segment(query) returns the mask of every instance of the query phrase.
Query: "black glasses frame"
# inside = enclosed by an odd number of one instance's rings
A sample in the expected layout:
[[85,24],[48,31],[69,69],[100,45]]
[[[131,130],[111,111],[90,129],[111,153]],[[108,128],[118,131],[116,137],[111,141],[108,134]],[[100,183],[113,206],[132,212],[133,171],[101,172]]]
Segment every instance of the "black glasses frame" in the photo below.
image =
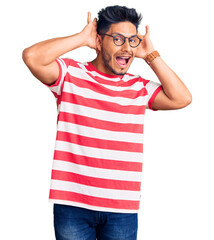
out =
[[[114,44],[117,46],[123,46],[121,45],[125,44],[127,38],[129,42],[129,45],[133,48],[134,48],[138,47],[142,40],[141,38],[140,38],[136,35],[129,37],[125,37],[124,35],[117,33],[119,34],[111,35],[107,34],[103,34],[101,35],[106,35],[112,37],[113,39]],[[115,42],[115,38],[118,36],[122,36],[124,38],[124,42],[121,44],[116,44]],[[133,37],[137,37],[139,39],[139,43],[135,46],[132,46],[130,42],[130,41]]]

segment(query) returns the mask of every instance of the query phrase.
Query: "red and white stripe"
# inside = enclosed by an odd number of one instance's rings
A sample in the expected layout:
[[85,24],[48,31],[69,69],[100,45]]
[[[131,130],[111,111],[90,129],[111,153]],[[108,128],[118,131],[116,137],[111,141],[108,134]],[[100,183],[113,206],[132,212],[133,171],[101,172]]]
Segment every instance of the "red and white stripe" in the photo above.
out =
[[100,211],[105,211],[131,213],[138,212],[139,208],[143,158],[143,128],[145,109],[152,106],[152,102],[161,88],[159,84],[141,78],[141,77],[128,74],[124,76],[112,76],[101,73],[94,68],[91,63],[86,63],[82,64],[70,59],[57,59],[60,71],[59,78],[50,88],[56,98],[58,108],[57,131],[51,182],[50,199],[51,202],[77,206]]

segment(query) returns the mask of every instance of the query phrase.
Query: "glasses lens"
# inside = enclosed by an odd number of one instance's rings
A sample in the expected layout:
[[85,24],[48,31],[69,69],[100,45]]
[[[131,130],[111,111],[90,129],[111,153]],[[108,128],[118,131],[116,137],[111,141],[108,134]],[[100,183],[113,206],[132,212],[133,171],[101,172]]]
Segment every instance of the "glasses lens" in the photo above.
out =
[[125,41],[125,37],[121,35],[116,35],[113,37],[114,43],[118,46],[119,46],[123,45]]
[[131,47],[137,47],[139,45],[140,41],[140,39],[136,36],[134,36],[130,38],[129,41]]

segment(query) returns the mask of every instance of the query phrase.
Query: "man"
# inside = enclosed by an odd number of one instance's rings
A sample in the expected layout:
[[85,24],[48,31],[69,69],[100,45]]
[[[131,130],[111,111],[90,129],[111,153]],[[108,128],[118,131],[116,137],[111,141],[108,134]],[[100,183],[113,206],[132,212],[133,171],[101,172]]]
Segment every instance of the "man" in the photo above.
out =
[[[139,209],[142,166],[143,142],[143,124],[145,109],[161,110],[180,109],[191,103],[191,94],[176,74],[168,67],[154,48],[149,36],[149,29],[147,25],[145,35],[141,35],[137,30],[141,20],[141,15],[137,14],[136,10],[118,6],[112,6],[101,10],[98,15],[98,19],[91,20],[91,14],[88,12],[88,24],[81,32],[71,36],[53,39],[38,43],[24,50],[23,59],[34,76],[47,85],[56,97],[58,110],[57,132],[50,193],[50,201],[54,203],[54,221],[56,240],[80,240],[84,239],[91,240],[99,239],[104,240],[133,240],[137,238],[137,214]],[[146,80],[141,77],[126,73],[135,57],[145,60],[157,76],[161,84]],[[91,62],[81,63],[71,59],[63,59],[58,57],[81,46],[87,46],[97,51],[97,57]]]

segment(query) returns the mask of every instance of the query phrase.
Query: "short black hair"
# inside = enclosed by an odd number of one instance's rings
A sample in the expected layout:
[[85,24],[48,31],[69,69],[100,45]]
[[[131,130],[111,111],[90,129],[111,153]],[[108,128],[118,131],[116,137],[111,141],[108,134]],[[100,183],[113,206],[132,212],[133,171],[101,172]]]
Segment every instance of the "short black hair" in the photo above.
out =
[[128,21],[135,25],[137,30],[142,19],[142,15],[137,13],[136,9],[132,8],[128,8],[124,6],[120,6],[116,5],[114,6],[110,6],[100,10],[98,13],[97,32],[97,33],[101,35],[106,33],[109,29],[112,23],[113,24]]

